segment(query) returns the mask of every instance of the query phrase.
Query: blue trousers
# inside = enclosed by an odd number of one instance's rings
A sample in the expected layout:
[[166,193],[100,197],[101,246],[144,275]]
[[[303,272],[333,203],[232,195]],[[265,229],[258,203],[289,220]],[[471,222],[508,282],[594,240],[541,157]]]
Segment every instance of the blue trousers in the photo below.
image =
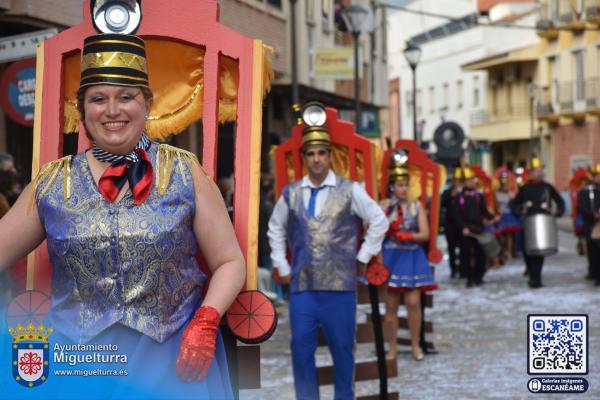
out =
[[335,399],[354,399],[354,393],[353,381],[354,375],[354,352],[356,321],[356,293],[348,291],[305,291],[291,294],[289,311],[292,336],[291,347],[295,389],[297,399],[308,399],[313,400],[319,398],[315,357],[318,341],[317,333],[319,325],[323,331],[334,362],[334,373]]

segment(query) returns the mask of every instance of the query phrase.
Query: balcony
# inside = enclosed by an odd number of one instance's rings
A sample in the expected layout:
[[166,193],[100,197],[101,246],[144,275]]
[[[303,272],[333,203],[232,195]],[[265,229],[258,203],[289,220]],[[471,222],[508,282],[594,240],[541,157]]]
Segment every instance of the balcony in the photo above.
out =
[[471,129],[470,138],[477,140],[484,140],[494,142],[510,140],[518,140],[527,139],[530,135],[530,123],[531,113],[529,101],[513,103],[509,105],[504,105],[488,110],[478,110],[471,113]]
[[587,115],[591,115],[600,116],[600,77],[594,77],[584,80],[580,80],[557,83],[551,91],[547,88],[538,92],[537,96],[537,116],[538,120],[557,124],[560,118],[570,119],[579,122],[584,121]]
[[538,36],[550,40],[555,40],[558,36],[560,30],[565,29],[570,30],[577,35],[585,31],[587,23],[598,23],[600,20],[600,0],[585,0],[577,7],[568,0],[560,0],[555,3],[548,1],[541,3],[539,7],[539,17],[536,26]]
[[559,32],[554,21],[547,19],[539,19],[536,24],[537,35],[542,38],[549,40],[554,40],[558,38]]
[[575,80],[577,81],[563,82],[558,85],[558,99],[560,106],[561,116],[579,121],[584,120],[586,112],[588,108],[586,97],[586,87],[589,82],[582,80]]

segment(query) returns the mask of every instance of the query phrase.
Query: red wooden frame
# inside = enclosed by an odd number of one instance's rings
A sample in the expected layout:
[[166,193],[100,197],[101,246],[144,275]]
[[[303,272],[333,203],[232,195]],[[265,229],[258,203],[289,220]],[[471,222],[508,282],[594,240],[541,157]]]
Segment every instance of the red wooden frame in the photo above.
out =
[[[219,7],[216,0],[172,0],[163,2],[142,2],[143,17],[137,35],[148,40],[161,39],[182,42],[191,46],[204,48],[203,131],[203,165],[209,176],[214,178],[216,173],[219,54],[238,60],[239,77],[234,170],[235,186],[233,203],[235,208],[234,221],[235,231],[242,250],[247,257],[248,269],[247,286],[251,289],[256,288],[256,271],[252,272],[251,264],[256,266],[256,249],[254,233],[258,220],[258,196],[259,174],[256,167],[260,165],[260,151],[255,148],[260,149],[260,132],[262,84],[257,88],[257,77],[263,77],[256,59],[257,53],[262,51],[262,43],[237,33],[219,22]],[[83,22],[45,41],[38,53],[38,82],[36,104],[33,174],[37,173],[39,167],[62,156],[63,148],[63,112],[65,59],[74,54],[81,53],[84,37],[95,33],[90,16],[90,0],[83,0]],[[50,264],[45,243],[35,252],[35,279],[28,284],[28,289],[49,290]],[[78,149],[82,150],[90,146],[82,124],[79,130]],[[260,57],[262,69],[262,52]]]
[[[341,175],[345,172],[349,172],[350,179],[358,181],[357,153],[361,152],[363,156],[363,165],[366,191],[371,197],[376,199],[376,179],[374,171],[376,171],[375,158],[373,148],[374,144],[354,131],[354,125],[350,122],[339,119],[337,110],[326,106],[327,122],[331,143],[344,146],[348,149],[349,171],[337,171],[335,172]],[[292,128],[292,136],[276,148],[275,152],[276,174],[276,195],[279,196],[286,185],[302,178],[302,131],[305,125],[297,125]],[[293,172],[293,180],[289,180],[286,161],[289,156],[292,156]]]
[[437,239],[439,227],[439,218],[441,198],[440,195],[442,185],[440,168],[441,166],[430,159],[425,151],[418,147],[414,140],[398,140],[393,149],[389,149],[385,151],[381,168],[382,178],[380,184],[380,193],[382,198],[387,196],[388,192],[388,171],[392,152],[396,150],[403,149],[407,151],[408,157],[407,163],[411,166],[417,167],[421,172],[421,192],[420,201],[424,209],[427,209],[426,196],[428,184],[430,179],[432,180],[432,191],[431,200],[429,206],[429,227],[428,258],[431,263],[439,263],[443,257],[443,253],[437,248]]

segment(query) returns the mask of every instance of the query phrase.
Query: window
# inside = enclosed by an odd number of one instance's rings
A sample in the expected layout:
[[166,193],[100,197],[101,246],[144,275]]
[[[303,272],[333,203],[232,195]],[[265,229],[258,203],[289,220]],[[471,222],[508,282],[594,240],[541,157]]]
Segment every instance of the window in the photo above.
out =
[[559,0],[551,0],[550,5],[550,17],[552,21],[558,21],[559,19]]
[[314,21],[314,0],[305,0],[305,4],[306,8],[305,7],[306,17],[307,21],[312,22]]
[[574,64],[575,80],[575,100],[584,100],[585,96],[584,77],[584,50],[578,50],[573,52],[575,65]]
[[308,55],[308,65],[309,77],[314,78],[315,73],[314,69],[315,57],[314,30],[314,26],[307,26],[307,33]]
[[268,4],[269,4],[275,7],[280,8],[281,8],[282,4],[282,1],[280,0],[267,0]]
[[330,30],[330,23],[331,5],[329,0],[322,0],[322,28],[324,32],[329,32]]
[[435,88],[434,86],[430,86],[429,89],[429,110],[430,114],[433,114],[435,111]]
[[550,93],[551,99],[550,99],[552,106],[554,110],[558,110],[559,100],[559,76],[558,57],[551,57],[548,59],[550,74],[549,72],[550,86]]
[[479,85],[480,85],[478,76],[474,76],[473,79],[473,99],[472,97],[473,103],[473,107],[480,107],[480,89]]
[[442,109],[443,111],[447,111],[448,109],[450,94],[449,96],[449,85],[448,83],[444,83],[443,86],[443,98]]
[[458,80],[456,84],[456,93],[457,105],[457,109],[459,110],[463,108],[463,82],[462,80]]

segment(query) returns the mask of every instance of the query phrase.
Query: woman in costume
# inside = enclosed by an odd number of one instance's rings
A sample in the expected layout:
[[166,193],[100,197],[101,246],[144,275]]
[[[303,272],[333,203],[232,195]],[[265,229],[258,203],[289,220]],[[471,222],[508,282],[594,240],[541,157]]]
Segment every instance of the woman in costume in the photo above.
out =
[[509,188],[508,176],[508,172],[502,172],[499,177],[499,183],[500,185],[495,194],[497,209],[497,213],[500,217],[500,221],[497,225],[496,234],[502,247],[501,262],[503,263],[508,259],[512,258],[514,243],[514,236],[521,228],[521,224],[518,218],[514,215],[510,209],[510,203],[514,196]]
[[[397,314],[400,302],[400,296],[403,295],[407,310],[413,358],[418,361],[423,359],[424,355],[419,343],[422,317],[421,308],[421,293],[437,289],[431,268],[421,244],[429,239],[429,231],[426,213],[418,201],[410,201],[408,197],[409,189],[409,173],[406,165],[402,164],[397,154],[393,154],[388,175],[390,198],[381,203],[390,222],[390,226],[382,247],[383,263],[390,271],[390,276],[387,283],[388,293],[386,300],[386,314],[385,319],[392,325],[392,332],[397,332],[399,323]],[[393,357],[397,351],[397,341],[395,333],[390,339],[388,358]]]
[[[119,354],[127,355],[127,363],[115,365],[102,358],[100,364],[77,364],[76,369],[98,368],[127,370],[127,377],[71,377],[67,382],[54,375],[34,391],[25,388],[14,398],[146,398],[232,398],[222,340],[218,327],[221,318],[240,290],[245,280],[244,260],[218,189],[203,172],[196,158],[192,153],[150,141],[145,133],[145,123],[153,100],[147,77],[144,41],[134,35],[102,34],[88,37],[84,43],[78,106],[93,148],[73,156],[68,156],[48,164],[25,190],[9,213],[0,222],[0,271],[46,240],[52,266],[52,306],[45,324],[56,331],[50,337],[51,343],[60,345],[83,344],[116,344]],[[203,297],[204,275],[195,260],[200,250],[212,274],[210,285]],[[51,349],[52,369],[69,368],[69,363],[63,363]]]

